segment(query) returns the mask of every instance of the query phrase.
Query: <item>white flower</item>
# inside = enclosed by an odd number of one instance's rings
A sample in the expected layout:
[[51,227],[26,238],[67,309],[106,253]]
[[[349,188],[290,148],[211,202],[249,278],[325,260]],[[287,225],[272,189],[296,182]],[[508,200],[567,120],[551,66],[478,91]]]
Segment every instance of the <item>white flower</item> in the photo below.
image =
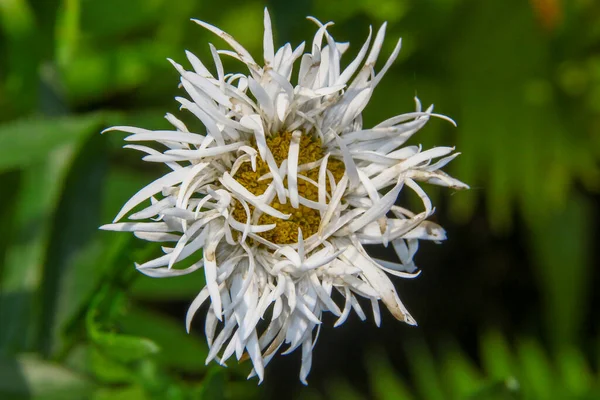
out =
[[[181,276],[203,268],[207,284],[190,305],[186,321],[188,332],[194,315],[205,301],[211,299],[204,328],[210,349],[207,362],[214,359],[223,364],[234,354],[238,360],[247,355],[253,363],[253,375],[263,380],[264,369],[283,344],[289,344],[284,354],[302,347],[301,381],[306,384],[322,313],[328,311],[338,317],[335,327],[345,322],[352,308],[363,321],[366,317],[357,297],[369,299],[376,324],[380,325],[380,300],[396,318],[412,325],[416,323],[401,302],[388,275],[410,278],[419,275],[413,261],[420,239],[438,241],[446,239],[443,228],[426,220],[434,211],[429,198],[416,182],[425,182],[460,189],[468,187],[439,170],[459,154],[450,147],[438,147],[423,151],[420,146],[400,147],[432,117],[432,106],[424,111],[416,99],[416,111],[391,118],[371,128],[363,129],[361,115],[374,90],[400,51],[400,40],[383,67],[376,73],[375,66],[384,39],[386,24],[379,29],[372,42],[371,31],[355,59],[343,68],[339,60],[350,45],[336,42],[326,29],[331,25],[309,18],[319,27],[306,53],[304,43],[294,49],[288,43],[275,52],[268,10],[264,12],[264,67],[228,34],[205,22],[194,21],[222,38],[233,50],[217,50],[210,44],[216,75],[212,74],[194,54],[186,53],[193,72],[171,61],[181,76],[181,83],[189,97],[176,100],[202,122],[206,130],[196,134],[172,114],[165,116],[176,130],[157,131],[121,126],[108,129],[128,132],[127,142],[156,142],[164,148],[162,152],[138,143],[125,146],[145,153],[144,161],[165,163],[172,171],[137,192],[124,206],[113,222],[102,229],[131,232],[143,240],[174,243],[163,248],[164,255],[136,266],[140,272],[153,277]],[[416,214],[394,204],[404,186],[418,194],[425,208]],[[385,261],[369,257],[363,244],[392,244],[400,262]],[[233,57],[247,66],[248,73],[225,74],[220,56]],[[128,216],[130,220],[151,222],[117,222],[148,199],[152,204]],[[293,68],[299,64],[297,83],[292,83]]]

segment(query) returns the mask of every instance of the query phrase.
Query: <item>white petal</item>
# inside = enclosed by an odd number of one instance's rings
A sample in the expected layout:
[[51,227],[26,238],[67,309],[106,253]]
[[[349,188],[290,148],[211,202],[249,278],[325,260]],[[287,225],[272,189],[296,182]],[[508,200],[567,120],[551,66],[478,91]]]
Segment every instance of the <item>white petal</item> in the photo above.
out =
[[399,178],[395,186],[378,201],[371,206],[368,210],[357,219],[349,224],[346,228],[349,232],[354,232],[360,229],[369,223],[385,215],[390,209],[395,202],[404,184],[402,178]]
[[354,265],[361,269],[365,277],[369,282],[372,287],[377,288],[382,300],[394,317],[407,323],[413,325],[417,324],[413,318],[412,318],[400,300],[394,287],[387,275],[374,263],[360,253],[356,248],[349,246],[344,255],[350,260],[355,260]]
[[[180,142],[200,145],[205,140],[205,136],[199,134],[173,131],[147,131],[142,133],[138,133],[128,136],[123,140],[128,141],[167,141]],[[126,132],[130,132],[135,130],[129,127],[114,127],[110,130],[118,130]]]
[[249,88],[250,90],[257,100],[261,108],[265,115],[269,120],[273,120],[275,116],[275,111],[273,99],[269,97],[269,95],[261,85],[257,81],[252,78],[248,79]]
[[356,57],[346,68],[337,80],[335,84],[346,84],[358,68],[358,67],[364,58],[368,49],[371,40],[372,32],[372,28],[373,27],[369,26],[369,34],[366,40],[361,49]]
[[199,59],[199,58],[192,53],[186,50],[185,52],[188,59],[190,63],[194,69],[196,73],[204,77],[208,78],[212,78],[212,75]]
[[315,273],[310,275],[311,282],[319,298],[324,304],[330,312],[337,316],[341,316],[341,312],[339,308],[331,298],[329,294],[323,288]]
[[270,16],[266,7],[265,6],[264,13],[264,36],[263,40],[264,52],[263,51],[264,56],[264,60],[266,64],[272,63],[273,61],[274,55],[273,36]]
[[177,242],[180,238],[178,235],[166,233],[154,232],[134,232],[135,236],[140,239],[152,242],[166,242],[170,241],[173,242]]
[[381,316],[379,304],[378,300],[374,298],[370,298],[373,312],[373,316],[375,323],[377,327],[380,327],[381,323]]
[[99,229],[106,230],[126,232],[171,232],[174,230],[165,223],[163,222],[150,222],[146,223],[142,222],[137,222],[133,223],[121,223],[107,224],[100,227]]
[[360,179],[358,175],[358,171],[355,163],[347,147],[336,133],[332,132],[334,134],[335,138],[343,157],[345,169],[350,181],[350,188],[353,188],[359,185]]
[[143,201],[162,191],[164,187],[168,187],[180,183],[191,170],[191,165],[174,171],[163,176],[145,187],[139,191],[127,201],[115,218],[113,222],[117,222],[119,220],[132,209]]
[[446,234],[444,229],[440,226],[432,222],[428,221],[424,221],[417,227],[412,230],[408,233],[402,236],[406,239],[416,239],[437,241],[441,241],[447,239]]
[[144,269],[140,269],[138,266],[138,269],[141,273],[150,277],[157,278],[174,277],[179,276],[186,275],[193,272],[197,270],[203,266],[203,262],[198,262],[187,268],[183,269],[175,269],[163,267],[164,268]]
[[344,323],[347,318],[349,315],[351,308],[351,294],[349,289],[346,285],[342,288],[344,289],[345,303],[344,308],[340,317],[335,323],[333,327],[337,327]]
[[298,190],[297,184],[298,162],[301,133],[298,129],[292,133],[292,137],[290,142],[288,154],[288,186],[290,201],[292,207],[297,208],[299,207]]
[[458,190],[469,189],[469,186],[458,180],[448,175],[442,171],[427,171],[413,170],[409,171],[407,175],[416,180],[436,185],[449,187]]
[[207,286],[200,291],[200,292],[193,301],[188,310],[186,316],[186,329],[189,334],[191,329],[191,325],[193,318],[195,314],[204,302],[208,299],[209,295]]
[[256,332],[254,331],[251,335],[246,345],[247,350],[250,357],[252,361],[253,366],[259,379],[259,383],[263,381],[264,375],[264,366]]
[[263,212],[272,216],[280,219],[287,220],[290,216],[290,214],[284,214],[270,206],[264,202],[260,200],[260,198],[254,195],[250,192],[243,186],[233,178],[226,172],[220,180],[223,185],[233,193],[237,196],[242,198],[246,201],[254,206]]
[[308,335],[310,336],[306,339],[305,339],[302,345],[302,360],[300,372],[300,380],[304,385],[308,384],[306,379],[310,371],[312,364],[312,349],[313,345],[312,340],[312,335]]
[[213,310],[217,319],[221,320],[222,316],[222,305],[219,287],[217,281],[217,270],[215,250],[220,239],[224,234],[222,229],[218,232],[212,233],[216,236],[209,238],[212,240],[204,251],[204,259],[206,283],[211,300]]
[[372,84],[374,88],[377,84],[378,84],[385,74],[389,69],[397,57],[399,53],[401,48],[402,41],[403,40],[399,39],[392,53],[386,62],[386,63],[380,72],[374,77]]
[[[132,149],[144,152],[150,155],[158,156],[162,156],[160,152],[146,146],[136,145],[126,145],[122,148]],[[174,162],[169,162],[167,159],[165,163],[170,169],[175,170],[182,168],[178,163]]]
[[219,36],[224,40],[245,60],[247,60],[247,62],[255,64],[255,63],[252,57],[243,46],[240,45],[232,36],[218,28],[214,26],[199,20],[192,19],[193,22],[195,22],[203,27]]

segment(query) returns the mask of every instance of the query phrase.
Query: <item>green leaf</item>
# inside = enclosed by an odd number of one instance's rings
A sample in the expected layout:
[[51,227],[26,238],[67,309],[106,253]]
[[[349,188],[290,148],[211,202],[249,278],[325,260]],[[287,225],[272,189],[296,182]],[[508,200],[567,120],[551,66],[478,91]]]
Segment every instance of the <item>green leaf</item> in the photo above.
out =
[[97,287],[100,279],[107,268],[103,258],[107,250],[105,239],[97,234],[100,221],[102,192],[104,188],[103,183],[107,168],[107,158],[104,148],[105,142],[99,134],[89,140],[78,155],[67,177],[64,191],[55,215],[42,283],[42,299],[40,339],[44,354],[57,354],[64,350],[68,342],[65,331],[67,324],[83,307]]
[[0,332],[0,354],[14,354],[19,351],[32,350],[34,346],[36,329],[38,324],[37,313],[38,306],[36,302],[41,281],[54,213],[64,184],[64,179],[73,154],[72,149],[68,147],[53,151],[44,162],[36,164],[23,171],[16,209],[14,215],[16,228],[7,239],[8,245],[0,282],[0,313],[4,327]]
[[17,359],[0,359],[0,398],[15,399],[23,399],[38,398],[46,400],[63,400],[87,398],[94,389],[94,385],[84,377],[61,366],[41,360],[33,356],[22,356]]
[[541,399],[550,399],[556,392],[556,388],[553,370],[550,361],[545,352],[539,343],[532,339],[522,339],[519,344],[517,349],[521,373],[520,371],[519,381],[522,386],[524,395],[528,398]]
[[81,10],[80,0],[62,0],[61,5],[57,19],[56,34],[56,55],[58,64],[63,66],[69,64],[75,55],[80,37],[80,31],[79,22]]
[[35,105],[39,80],[38,75],[42,38],[39,37],[34,14],[27,0],[2,0],[0,4],[0,29],[3,35],[3,56],[0,60],[0,69],[3,70],[2,77],[5,81],[0,81],[0,87],[6,91],[6,97],[0,95],[0,116],[5,115],[10,116],[14,114],[21,115],[32,109]]
[[381,400],[410,400],[414,398],[407,387],[402,378],[399,374],[395,372],[393,367],[382,354],[381,352],[370,352],[370,356],[367,361],[371,389],[374,394],[376,399]]
[[441,379],[436,367],[437,362],[433,357],[429,349],[423,340],[413,339],[404,347],[409,360],[409,367],[413,381],[420,396],[423,398],[434,400],[445,400],[447,397],[443,390]]
[[0,2],[0,25],[9,36],[21,36],[32,30],[34,25],[34,17],[31,9],[26,0],[7,0]]
[[93,343],[98,346],[105,356],[118,362],[127,363],[145,358],[158,352],[159,348],[155,343],[146,338],[120,334],[113,331],[107,331],[104,326],[113,322],[117,315],[123,312],[123,303],[124,299],[122,293],[117,293],[117,289],[111,287],[109,283],[105,283],[91,301],[86,317],[86,327],[90,338]]
[[0,172],[14,168],[22,168],[40,161],[44,160],[51,151],[67,144],[79,143],[91,134],[98,133],[100,128],[104,125],[107,118],[114,114],[102,113],[95,113],[86,115],[55,118],[40,117],[25,119],[5,124],[0,126]]
[[178,369],[193,373],[200,373],[207,368],[204,362],[208,354],[207,345],[203,343],[196,337],[186,333],[183,321],[177,321],[160,314],[136,307],[128,311],[124,317],[120,319],[119,325],[123,332],[148,338],[157,344],[161,350],[156,357],[157,361],[167,367]]
[[114,333],[97,332],[94,338],[94,343],[101,348],[105,355],[120,362],[126,363],[142,359],[157,353],[161,349],[154,342],[146,338]]
[[510,379],[495,382],[477,390],[472,396],[468,396],[468,400],[517,400],[522,398],[519,391],[519,383],[513,378],[508,378]]
[[340,377],[334,377],[331,381],[327,386],[327,392],[328,398],[338,400],[360,400],[363,398],[351,384],[351,383],[344,379]]
[[565,347],[558,352],[557,361],[557,366],[564,386],[570,395],[575,395],[580,396],[588,393],[593,386],[594,378],[593,374],[584,356],[580,351],[573,347]]
[[484,369],[488,377],[494,380],[503,380],[514,376],[515,372],[515,362],[510,348],[504,337],[498,331],[490,331],[483,334],[480,338],[480,352]]
[[189,28],[190,29],[196,28],[192,24],[188,24],[188,29],[182,28],[182,22],[187,24],[189,20],[189,16],[194,15],[194,8],[198,6],[198,3],[191,1],[181,1],[174,3],[170,1],[169,6],[162,10],[156,36],[157,40],[176,46],[182,43],[182,39],[184,39]]
[[[484,184],[486,207],[492,227],[498,231],[510,228],[514,208],[517,204],[527,220],[531,221],[560,213],[571,193],[573,183],[582,178],[587,181],[598,180],[598,168],[589,131],[594,129],[587,125],[581,125],[578,120],[591,119],[583,113],[572,113],[575,108],[584,108],[573,99],[560,98],[556,88],[556,72],[569,64],[565,56],[575,56],[570,44],[559,52],[555,47],[557,42],[570,43],[565,37],[556,42],[540,29],[528,2],[511,1],[478,3],[476,7],[466,7],[454,25],[456,28],[446,47],[450,78],[453,86],[448,93],[459,111],[455,116],[461,121],[458,131],[457,147],[463,154],[451,167],[453,174],[475,187]],[[464,217],[473,215],[476,198],[481,196],[481,191],[472,190],[459,198],[452,199],[452,210]],[[478,58],[477,68],[472,68],[473,56],[483,51],[486,55]],[[509,27],[502,22],[508,19],[512,21]],[[557,326],[570,326],[567,322]]]
[[593,243],[591,234],[593,230],[591,218],[592,206],[584,196],[572,196],[564,208],[546,217],[533,220],[531,224],[530,239],[534,254],[536,276],[545,305],[546,326],[557,350],[566,344],[577,343],[585,317],[591,288],[592,256]]
[[[244,380],[246,373],[242,374],[232,374],[227,375],[230,377],[226,383],[225,398],[231,400],[252,400],[265,398],[264,386],[259,386],[255,384],[249,384],[248,381]],[[211,369],[220,369],[220,366],[212,366]],[[354,400],[351,398],[347,398],[347,400]],[[236,375],[240,378],[235,379]]]
[[[106,39],[111,36],[125,35],[145,27],[152,27],[159,23],[165,10],[165,5],[172,6],[164,0],[132,0],[125,2],[117,0],[106,0],[102,1],[90,1],[84,2],[84,6],[81,11],[82,24],[85,28],[86,33],[96,39]],[[114,11],[119,9],[119,13]]]
[[212,368],[202,382],[202,387],[199,395],[200,400],[225,400],[225,375],[222,369],[216,369]]
[[143,388],[139,385],[132,385],[122,388],[118,388],[114,389],[110,388],[102,388],[95,392],[91,400],[145,400],[149,398]]
[[152,88],[166,94],[177,82],[176,72],[171,74],[173,80],[157,79],[152,78],[164,77],[166,72],[172,68],[165,59],[172,56],[174,51],[169,47],[161,43],[150,40],[146,41],[100,49],[87,48],[81,52],[67,65],[61,70],[66,96],[71,104],[85,104],[93,100],[97,101],[109,95],[126,91],[130,91],[146,84],[151,84]]
[[205,286],[205,281],[204,274],[200,272],[177,277],[171,277],[167,279],[161,279],[153,278],[143,275],[138,277],[135,281],[131,289],[132,296],[138,299],[152,301],[176,301],[178,300],[191,302],[202,288]]
[[[20,171],[8,171],[10,172],[0,173],[0,187],[7,188],[12,188],[12,190],[4,191],[0,197],[0,219],[3,223],[3,228],[0,232],[0,260],[6,261],[7,250],[14,237],[14,232],[17,226],[17,213],[19,208],[21,175]],[[5,264],[0,264],[0,288],[2,288],[2,270]],[[1,297],[2,290],[0,290]]]
[[464,352],[454,343],[450,341],[443,346],[443,360],[441,372],[442,377],[445,383],[445,386],[451,394],[450,398],[461,399],[474,394],[481,386],[483,382],[480,372]]
[[135,381],[135,377],[130,367],[116,360],[112,359],[109,355],[104,353],[101,348],[92,345],[88,350],[88,362],[90,373],[99,381],[104,383],[117,384],[131,383]]

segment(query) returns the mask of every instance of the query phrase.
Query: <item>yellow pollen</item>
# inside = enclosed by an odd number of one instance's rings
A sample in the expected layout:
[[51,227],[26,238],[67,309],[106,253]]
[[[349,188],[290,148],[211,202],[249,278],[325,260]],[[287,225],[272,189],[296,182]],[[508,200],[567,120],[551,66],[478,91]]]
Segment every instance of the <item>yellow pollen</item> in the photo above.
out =
[[[307,238],[317,232],[321,220],[319,211],[302,205],[297,208],[293,208],[289,201],[284,204],[279,203],[276,198],[269,205],[285,214],[291,214],[290,219],[284,220],[265,214],[259,216],[258,224],[262,225],[271,224],[277,224],[274,229],[258,234],[263,238],[277,244],[289,244],[298,242],[298,228],[302,229],[303,237]],[[256,171],[253,171],[250,162],[243,163],[233,177],[243,186],[255,195],[262,195],[273,179],[257,180],[262,176],[270,172],[267,164],[261,157],[257,156]],[[298,164],[301,165],[318,161],[324,157],[321,140],[307,134],[301,134]],[[292,132],[282,132],[267,138],[267,144],[278,167],[288,156],[289,148],[292,136]],[[318,201],[318,187],[300,178],[297,181],[299,195],[311,201]],[[337,183],[346,171],[343,162],[336,159],[328,158],[327,168],[333,175]],[[237,221],[245,223],[247,218],[245,210],[240,203],[236,202],[233,212],[233,216]],[[318,166],[300,174],[318,183],[319,168]],[[327,179],[327,191],[331,194],[331,188]],[[287,177],[283,185],[287,187]],[[252,147],[256,148],[256,143],[252,143]],[[252,214],[253,207],[249,206]]]

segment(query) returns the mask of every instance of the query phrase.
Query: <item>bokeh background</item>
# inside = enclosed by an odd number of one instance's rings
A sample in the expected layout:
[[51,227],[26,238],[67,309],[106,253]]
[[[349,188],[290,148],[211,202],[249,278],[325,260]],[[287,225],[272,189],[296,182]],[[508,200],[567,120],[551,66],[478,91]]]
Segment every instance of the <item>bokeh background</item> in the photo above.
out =
[[[600,399],[598,364],[600,360],[598,245],[600,185],[600,2],[592,0],[400,0],[296,1],[108,0],[0,0],[0,398],[5,399],[365,399]],[[411,140],[415,145],[455,145],[462,155],[448,167],[451,174],[471,185],[472,190],[458,193],[426,186],[437,206],[435,220],[447,228],[449,239],[441,245],[424,243],[416,258],[424,273],[416,280],[397,280],[398,291],[420,326],[410,328],[385,314],[382,329],[353,315],[345,325],[334,329],[328,316],[315,351],[308,388],[298,383],[299,353],[278,358],[268,367],[264,384],[245,380],[250,364],[230,362],[228,369],[204,364],[207,351],[200,317],[190,335],[185,334],[184,317],[188,305],[203,284],[202,274],[157,280],[136,273],[132,262],[149,258],[156,249],[124,234],[98,231],[97,227],[110,221],[130,195],[165,171],[160,167],[141,162],[137,153],[121,149],[123,134],[98,134],[105,126],[128,124],[154,129],[166,127],[165,112],[177,113],[178,75],[165,58],[185,62],[184,49],[192,50],[210,65],[209,41],[224,49],[226,44],[189,21],[193,16],[228,30],[260,60],[263,6],[271,9],[277,43],[311,41],[316,27],[303,16],[336,21],[331,31],[337,41],[350,41],[349,61],[364,41],[369,28],[388,20],[388,37],[382,56],[390,53],[397,37],[403,37],[403,50],[364,114],[366,126],[414,108],[413,96],[456,119],[459,128],[435,120]],[[244,71],[241,65],[226,59],[226,71]]]

